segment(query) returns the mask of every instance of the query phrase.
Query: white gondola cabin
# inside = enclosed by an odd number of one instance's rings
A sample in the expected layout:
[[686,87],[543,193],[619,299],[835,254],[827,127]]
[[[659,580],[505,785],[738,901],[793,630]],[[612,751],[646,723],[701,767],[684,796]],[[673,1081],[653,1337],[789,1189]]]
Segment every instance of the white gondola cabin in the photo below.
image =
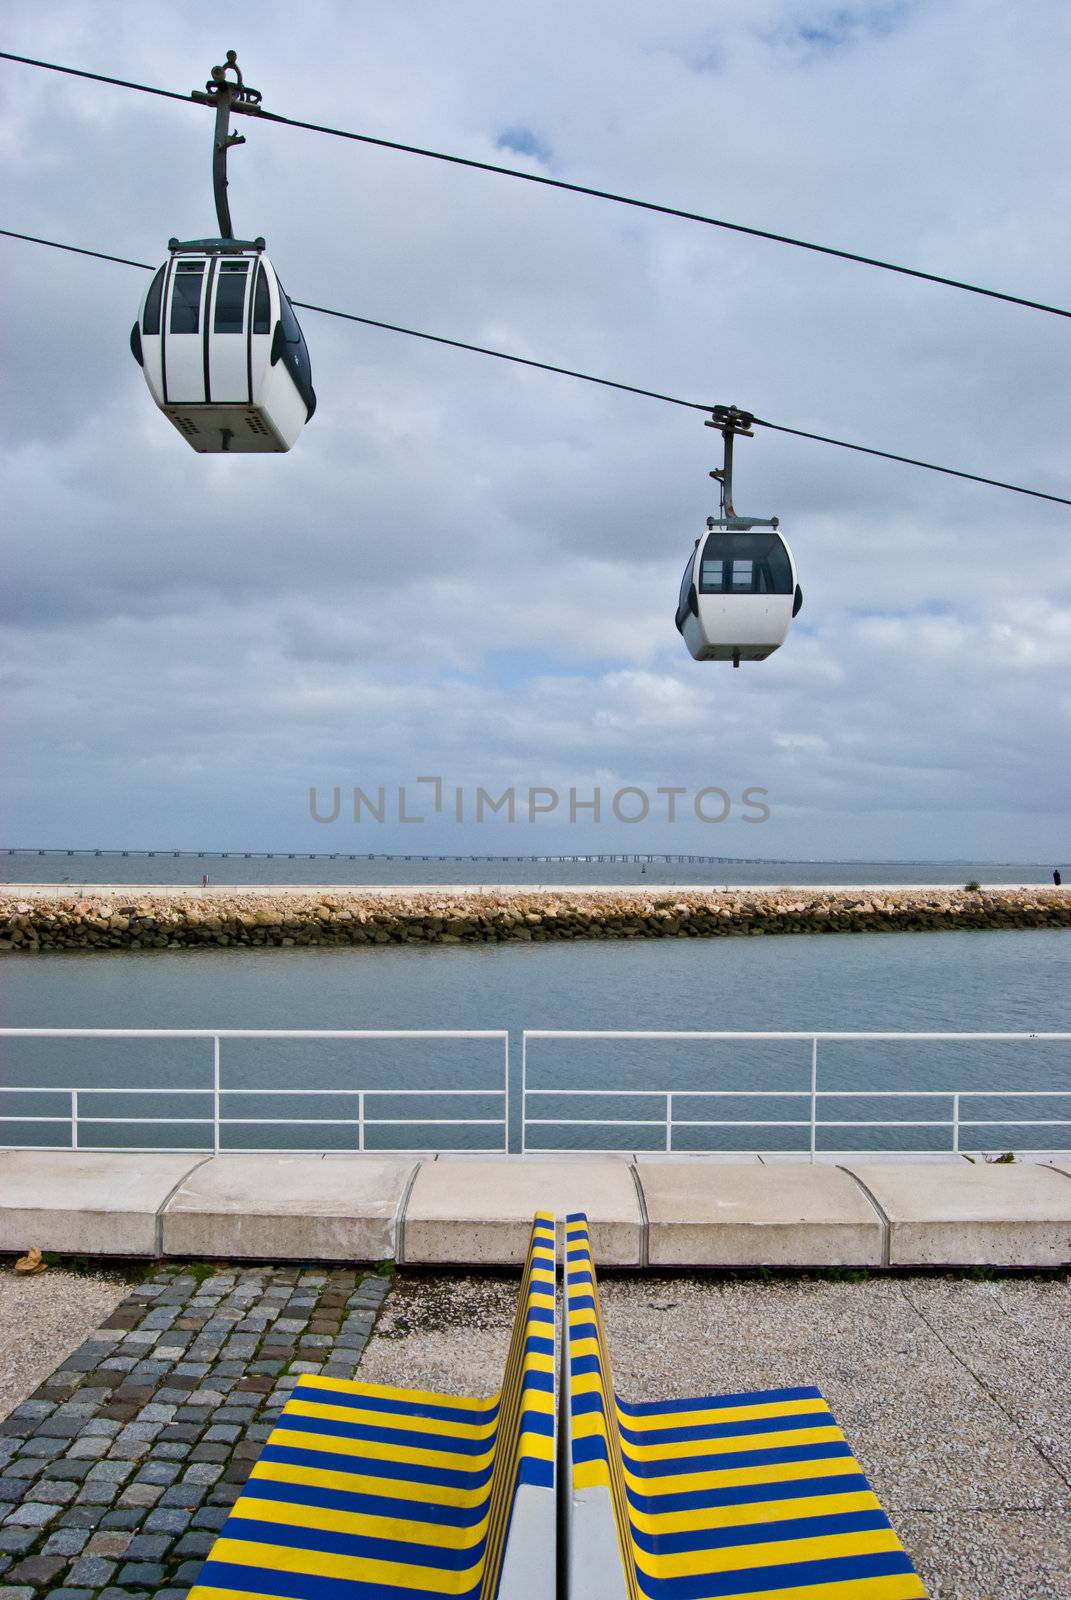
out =
[[131,347],[157,405],[197,452],[282,452],[290,449],[316,408],[308,350],[294,311],[264,250],[264,242],[221,238],[183,243],[171,239],[169,260],[153,276],[131,335]]
[[675,621],[693,658],[704,661],[764,660],[782,644],[803,601],[792,553],[775,522],[758,528],[739,518],[735,526],[713,526],[698,540],[683,575]]

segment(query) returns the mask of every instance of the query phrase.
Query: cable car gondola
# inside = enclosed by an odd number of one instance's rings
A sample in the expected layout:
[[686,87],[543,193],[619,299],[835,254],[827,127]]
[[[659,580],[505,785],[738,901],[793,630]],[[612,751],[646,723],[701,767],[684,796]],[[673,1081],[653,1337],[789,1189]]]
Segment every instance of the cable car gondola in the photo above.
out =
[[292,307],[265,252],[263,240],[219,239],[168,243],[172,255],[153,277],[131,334],[131,347],[157,405],[197,452],[276,452],[289,450],[316,408],[307,346]]
[[694,660],[730,660],[736,668],[742,660],[764,660],[782,644],[803,603],[792,552],[779,530],[779,520],[737,517],[732,506],[732,442],[735,434],[751,435],[752,417],[733,408],[717,407],[710,425],[719,428],[725,440],[725,465],[711,474],[721,483],[721,518],[707,518],[707,532],[697,540],[683,574],[675,622]]
[[308,349],[292,306],[265,251],[265,239],[234,239],[227,198],[226,156],[229,146],[245,140],[228,132],[230,109],[256,113],[262,96],[244,84],[232,50],[224,67],[214,67],[206,92],[193,97],[216,107],[213,175],[220,237],[181,242],[171,238],[168,259],[152,278],[130,337],[131,350],[142,369],[153,400],[197,452],[278,452],[290,450],[316,406]]

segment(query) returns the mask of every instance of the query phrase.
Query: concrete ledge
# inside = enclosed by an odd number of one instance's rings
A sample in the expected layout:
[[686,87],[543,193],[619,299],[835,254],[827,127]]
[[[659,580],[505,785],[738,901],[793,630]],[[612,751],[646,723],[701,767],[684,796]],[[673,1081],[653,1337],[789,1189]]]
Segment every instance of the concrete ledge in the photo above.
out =
[[522,1261],[534,1210],[587,1211],[597,1260],[605,1267],[995,1266],[1052,1268],[1071,1262],[1071,1160],[1051,1154],[1043,1162],[1002,1165],[876,1159],[846,1154],[840,1164],[644,1158],[574,1155],[409,1157],[374,1154],[288,1155],[0,1150],[0,1251],[20,1253],[31,1246],[72,1254],[362,1261],[394,1258],[407,1264],[515,1264]]
[[523,1261],[535,1209],[556,1212],[560,1226],[567,1212],[583,1210],[587,1213],[597,1260],[604,1266],[639,1266],[642,1262],[643,1218],[631,1165],[626,1159],[613,1157],[578,1158],[567,1155],[514,1157],[496,1160],[430,1161],[421,1166],[407,1203],[403,1232],[403,1259],[406,1264],[454,1263],[513,1264]]
[[356,1155],[335,1157],[243,1153],[215,1156],[191,1172],[172,1197],[161,1222],[163,1254],[233,1258],[373,1261],[395,1257],[399,1209],[416,1165],[415,1160]]
[[158,1217],[176,1186],[206,1158],[201,1154],[13,1150],[0,1152],[0,1250],[21,1252],[32,1246],[68,1254],[155,1256],[160,1253]]
[[798,1163],[769,1166],[645,1163],[639,1171],[648,1218],[648,1259],[651,1266],[780,1266],[881,1265],[884,1229],[877,1210],[847,1174],[833,1167]]
[[891,1266],[975,1265],[1057,1267],[1071,1261],[1071,1184],[1061,1172],[1040,1164],[965,1164],[950,1169],[909,1163],[898,1165],[848,1161],[844,1165],[870,1192],[888,1220],[887,1264]]

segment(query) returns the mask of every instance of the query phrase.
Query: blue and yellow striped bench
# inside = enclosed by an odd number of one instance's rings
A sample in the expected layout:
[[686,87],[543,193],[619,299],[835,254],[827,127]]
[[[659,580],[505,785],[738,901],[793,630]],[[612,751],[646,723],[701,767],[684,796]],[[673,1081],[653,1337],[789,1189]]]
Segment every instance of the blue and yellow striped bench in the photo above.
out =
[[566,1302],[562,1381],[571,1431],[565,1464],[569,1525],[566,1548],[571,1600],[806,1600],[925,1600],[925,1590],[818,1388],[792,1388],[661,1403],[626,1404],[615,1395],[586,1218],[577,1214],[566,1221]]
[[491,1399],[470,1399],[316,1376],[301,1377],[191,1591],[190,1600],[406,1600],[413,1595],[488,1600],[514,1595],[550,1600],[555,1590],[555,1218],[540,1212],[533,1224],[502,1387]]

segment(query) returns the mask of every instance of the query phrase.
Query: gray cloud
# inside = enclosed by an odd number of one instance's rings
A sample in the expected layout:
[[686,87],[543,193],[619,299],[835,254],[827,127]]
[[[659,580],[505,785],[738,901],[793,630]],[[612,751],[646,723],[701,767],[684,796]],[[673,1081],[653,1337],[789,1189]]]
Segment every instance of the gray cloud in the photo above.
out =
[[[738,504],[785,519],[807,598],[788,645],[767,663],[738,673],[690,663],[671,624],[679,573],[711,502],[716,439],[695,415],[304,314],[321,409],[290,457],[198,459],[154,410],[125,345],[146,275],[0,240],[6,272],[4,708],[10,726],[7,834],[16,841],[325,847],[303,806],[308,783],[403,782],[420,768],[469,781],[765,784],[775,816],[761,831],[726,824],[724,849],[775,854],[1050,855],[1064,839],[1071,594],[1067,511],[763,433],[738,450]],[[1071,226],[1059,122],[1068,15],[1052,0],[1013,18],[996,3],[837,6],[765,0],[736,15],[685,2],[665,11],[597,4],[494,13],[479,5],[191,7],[82,2],[14,19],[10,48],[187,89],[231,43],[270,108],[494,159],[532,138],[518,164],[892,257],[1060,302]],[[265,235],[292,295],[711,401],[733,399],[775,419],[1067,492],[1065,332],[1054,320],[738,237],[255,123],[231,164],[236,223]],[[4,66],[7,225],[154,261],[170,236],[209,229],[208,118],[197,110]],[[442,827],[422,847],[449,851],[462,837]]]

